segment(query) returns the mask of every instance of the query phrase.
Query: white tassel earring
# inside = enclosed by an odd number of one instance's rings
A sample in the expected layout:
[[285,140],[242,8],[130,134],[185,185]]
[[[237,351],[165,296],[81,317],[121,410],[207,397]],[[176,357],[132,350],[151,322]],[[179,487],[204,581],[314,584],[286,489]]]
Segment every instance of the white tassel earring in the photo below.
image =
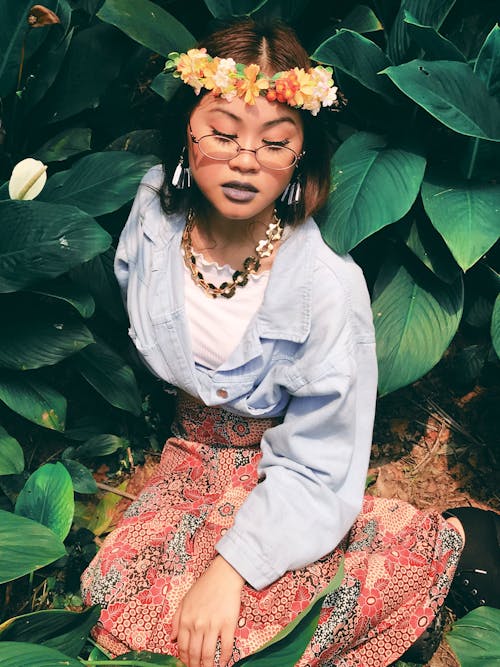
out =
[[191,174],[189,166],[186,166],[187,161],[186,158],[186,147],[183,147],[179,160],[174,172],[171,182],[174,188],[181,189],[186,189],[190,188],[191,184]]
[[295,206],[300,202],[302,194],[302,189],[299,176],[297,176],[293,179],[292,179],[285,189],[280,199],[284,203],[289,206]]

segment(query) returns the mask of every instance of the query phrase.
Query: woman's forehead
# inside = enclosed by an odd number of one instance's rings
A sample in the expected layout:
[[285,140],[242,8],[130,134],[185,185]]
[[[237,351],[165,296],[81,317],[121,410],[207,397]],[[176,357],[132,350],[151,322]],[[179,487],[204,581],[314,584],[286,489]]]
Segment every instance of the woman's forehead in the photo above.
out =
[[237,123],[245,123],[265,127],[286,123],[288,125],[302,128],[302,120],[299,112],[279,102],[271,102],[262,97],[256,99],[255,104],[251,105],[246,103],[242,98],[236,98],[230,101],[207,93],[193,111],[192,117],[199,114],[213,119],[220,118],[232,119]]

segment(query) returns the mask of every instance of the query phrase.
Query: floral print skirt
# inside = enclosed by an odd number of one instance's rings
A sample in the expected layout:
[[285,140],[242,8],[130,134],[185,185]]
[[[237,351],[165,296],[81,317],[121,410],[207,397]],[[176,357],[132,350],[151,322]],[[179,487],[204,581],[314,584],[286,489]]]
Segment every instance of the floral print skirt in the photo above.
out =
[[[259,443],[265,430],[276,424],[277,420],[241,418],[219,408],[208,408],[185,396],[178,401],[174,435],[165,445],[158,469],[138,498],[128,508],[115,530],[109,534],[81,579],[85,603],[102,605],[101,619],[93,631],[94,639],[115,656],[132,649],[177,655],[177,644],[170,641],[171,619],[181,599],[215,556],[215,544],[231,525],[235,514],[256,483],[260,454]],[[363,509],[346,538],[331,554],[301,569],[289,571],[262,591],[244,585],[231,665],[257,649],[290,622],[332,580],[344,556],[344,576],[341,586],[325,598],[317,629],[297,666],[381,667],[394,663],[428,626],[445,600],[461,550],[461,536],[437,513],[423,512],[404,502],[365,495]]]

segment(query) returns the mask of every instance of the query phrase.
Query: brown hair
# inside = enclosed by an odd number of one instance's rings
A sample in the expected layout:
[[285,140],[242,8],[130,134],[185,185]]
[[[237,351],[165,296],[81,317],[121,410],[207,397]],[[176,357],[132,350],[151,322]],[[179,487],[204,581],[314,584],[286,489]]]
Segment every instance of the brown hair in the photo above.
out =
[[[308,69],[311,65],[308,55],[292,28],[277,19],[260,22],[249,19],[240,19],[217,30],[199,42],[198,47],[205,47],[210,55],[233,59],[237,62],[245,64],[257,63],[269,76],[296,67]],[[292,206],[285,205],[278,200],[275,205],[284,223],[298,224],[322,207],[328,197],[330,184],[330,165],[331,147],[326,127],[321,112],[314,118],[309,111],[300,111],[304,128],[304,146],[305,154],[299,165],[299,169],[303,195],[299,204]],[[164,181],[160,196],[164,211],[170,213],[190,207],[203,208],[203,198],[195,183],[187,190],[177,190],[170,185],[172,176],[185,143],[187,120],[203,94],[197,97],[190,86],[182,85],[169,104],[163,127],[164,145]]]

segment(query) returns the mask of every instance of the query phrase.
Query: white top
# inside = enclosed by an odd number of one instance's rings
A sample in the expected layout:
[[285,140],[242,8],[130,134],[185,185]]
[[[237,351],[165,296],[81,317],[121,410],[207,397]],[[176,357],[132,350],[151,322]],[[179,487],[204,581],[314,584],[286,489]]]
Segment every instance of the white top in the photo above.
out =
[[[189,268],[185,265],[184,278],[186,312],[190,330],[192,349],[195,362],[209,369],[216,369],[225,361],[240,342],[249,323],[262,303],[269,276],[269,270],[256,274],[249,274],[248,283],[242,287],[237,287],[235,293],[231,298],[219,297],[213,298],[193,281]],[[201,253],[194,252],[198,268],[206,281],[217,286],[225,281],[231,282],[235,269],[226,264],[222,266],[205,259]]]

